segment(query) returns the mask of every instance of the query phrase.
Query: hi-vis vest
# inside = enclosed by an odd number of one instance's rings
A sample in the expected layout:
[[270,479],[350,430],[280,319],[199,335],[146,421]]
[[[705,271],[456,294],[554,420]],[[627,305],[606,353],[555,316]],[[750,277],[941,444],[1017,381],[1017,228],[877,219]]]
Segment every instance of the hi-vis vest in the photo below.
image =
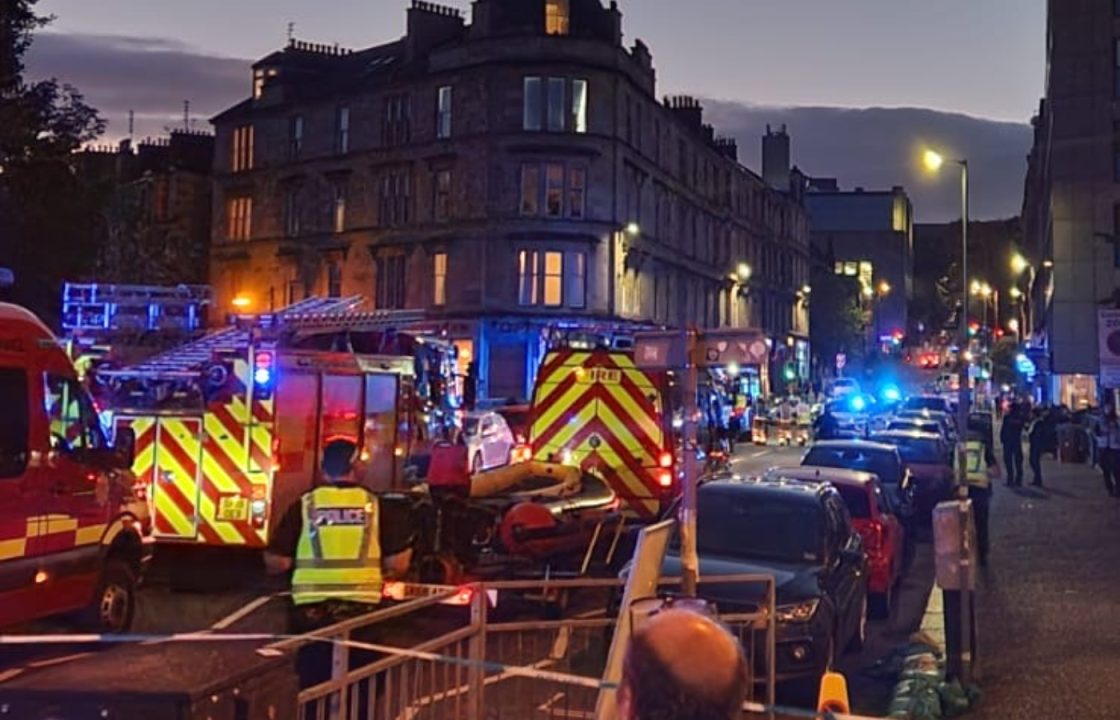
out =
[[382,584],[381,558],[379,538],[379,505],[376,496],[361,487],[328,487],[315,488],[302,497],[302,530],[297,547],[292,584],[293,603],[297,605],[311,604],[331,599],[373,604],[381,602]]
[[985,454],[983,442],[970,440],[965,443],[965,485],[988,489],[990,485],[990,479],[985,460]]

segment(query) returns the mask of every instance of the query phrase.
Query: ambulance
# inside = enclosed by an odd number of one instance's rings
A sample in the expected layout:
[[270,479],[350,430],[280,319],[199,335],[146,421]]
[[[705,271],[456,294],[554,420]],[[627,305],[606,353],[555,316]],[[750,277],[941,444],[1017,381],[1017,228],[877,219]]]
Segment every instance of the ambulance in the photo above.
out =
[[655,520],[680,491],[673,426],[672,390],[668,374],[642,371],[635,366],[632,352],[606,349],[558,348],[547,353],[541,365],[532,397],[530,441],[533,458],[541,462],[557,462],[577,466],[604,479],[620,499],[620,511],[639,520]]
[[360,446],[361,483],[375,492],[407,487],[409,463],[430,436],[442,434],[441,423],[450,422],[457,399],[448,397],[454,384],[442,375],[453,363],[454,346],[439,340],[403,334],[392,329],[403,319],[391,313],[354,311],[356,299],[311,299],[273,314],[242,318],[234,325],[133,366],[98,372],[111,389],[105,403],[112,409],[115,426],[130,428],[136,437],[133,471],[152,508],[155,543],[225,548],[264,548],[279,518],[318,480],[322,448],[333,438],[347,438]]
[[67,355],[49,329],[30,312],[18,306],[0,303],[0,446],[0,628],[63,613],[83,610],[89,625],[98,631],[121,632],[128,629],[135,613],[137,585],[144,555],[143,528],[148,519],[146,505],[134,498],[131,472],[134,438],[129,430],[120,431],[111,445],[100,423],[97,407],[81,384]]

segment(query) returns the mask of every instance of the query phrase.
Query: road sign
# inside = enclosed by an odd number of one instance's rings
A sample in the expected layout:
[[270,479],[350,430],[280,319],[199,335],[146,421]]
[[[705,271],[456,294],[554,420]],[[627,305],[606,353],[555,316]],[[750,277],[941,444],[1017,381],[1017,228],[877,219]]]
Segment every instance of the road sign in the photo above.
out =
[[1120,388],[1120,310],[1112,309],[1098,309],[1098,338],[1100,369],[1100,385],[1105,388]]
[[[769,352],[764,335],[758,331],[724,330],[710,330],[690,334],[695,340],[693,363],[699,367],[721,367],[730,365],[747,366],[766,365]],[[635,338],[635,363],[639,368],[651,370],[680,368],[684,366],[686,354],[683,337],[680,332],[652,332],[637,334]]]

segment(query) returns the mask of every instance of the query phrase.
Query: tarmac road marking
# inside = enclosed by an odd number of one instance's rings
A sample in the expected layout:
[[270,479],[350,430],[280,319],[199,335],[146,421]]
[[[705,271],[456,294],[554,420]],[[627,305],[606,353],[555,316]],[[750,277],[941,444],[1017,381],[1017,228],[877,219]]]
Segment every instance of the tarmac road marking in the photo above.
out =
[[1,684],[23,673],[26,668],[18,667],[17,668],[13,668],[0,673],[0,684]]
[[243,606],[210,626],[210,630],[224,630],[266,604],[273,599],[273,595],[265,595],[254,599]]
[[42,668],[75,660],[93,655],[95,653],[89,652],[82,652],[60,657],[41,660],[29,663],[26,667],[33,668]]

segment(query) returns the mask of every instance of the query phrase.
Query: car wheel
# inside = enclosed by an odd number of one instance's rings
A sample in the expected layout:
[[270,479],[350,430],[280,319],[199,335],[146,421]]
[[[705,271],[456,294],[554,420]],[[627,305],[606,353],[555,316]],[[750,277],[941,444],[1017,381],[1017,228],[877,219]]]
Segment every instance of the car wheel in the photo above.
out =
[[866,640],[868,605],[868,599],[865,593],[861,606],[856,633],[852,637],[845,648],[846,652],[855,654],[862,651]]
[[136,612],[137,582],[136,575],[128,564],[121,559],[111,558],[104,564],[91,605],[86,609],[85,625],[100,632],[111,633],[120,633],[129,631]]
[[871,618],[876,619],[887,619],[890,615],[891,609],[893,602],[893,591],[889,587],[886,592],[870,594],[868,600],[868,610]]
[[481,453],[476,453],[472,460],[470,470],[472,475],[477,474],[482,470],[482,458]]

